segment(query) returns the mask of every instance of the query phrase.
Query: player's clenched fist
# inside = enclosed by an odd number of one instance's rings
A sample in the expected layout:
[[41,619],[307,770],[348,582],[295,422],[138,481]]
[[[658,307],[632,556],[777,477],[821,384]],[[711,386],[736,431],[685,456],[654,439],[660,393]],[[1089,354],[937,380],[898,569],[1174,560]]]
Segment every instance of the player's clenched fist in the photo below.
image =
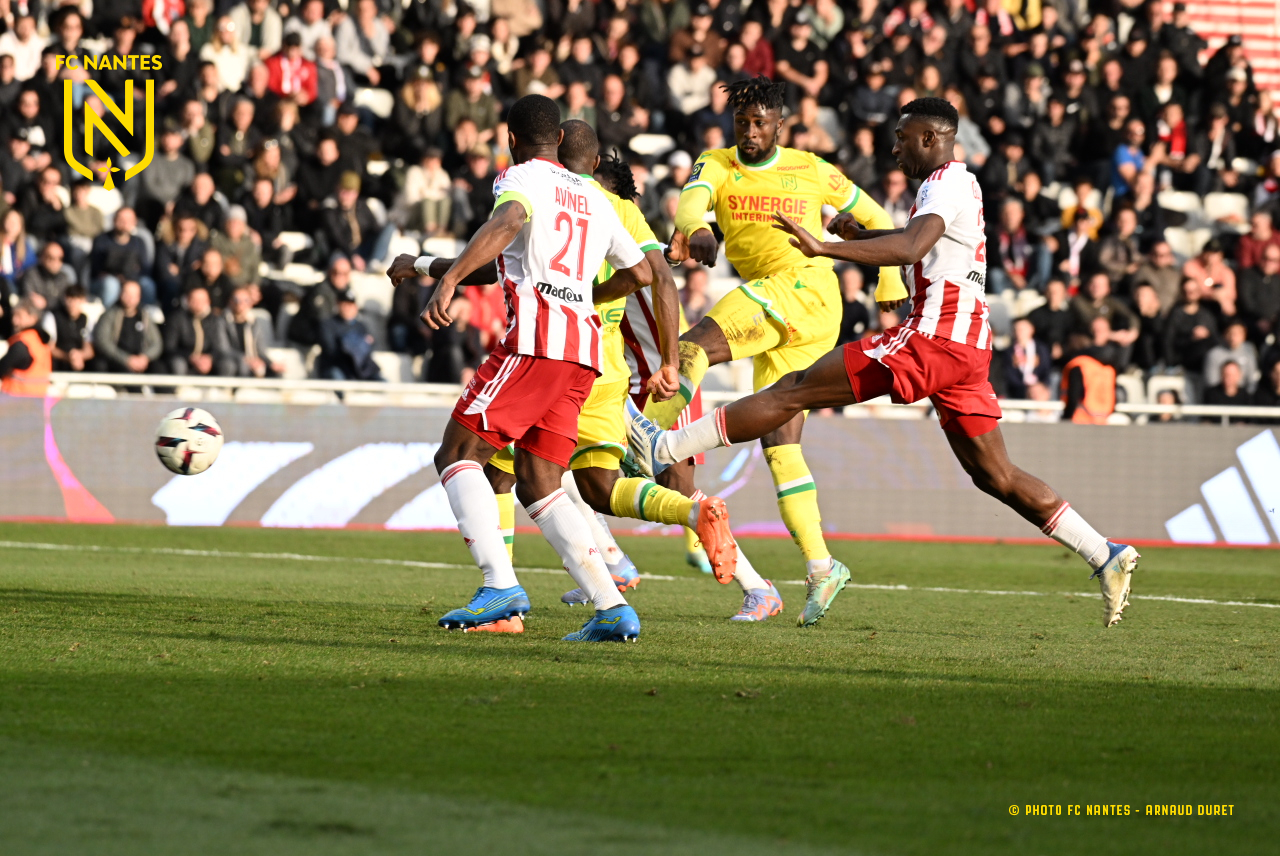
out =
[[[699,229],[687,238],[688,246],[688,256],[693,258],[697,262],[708,267],[715,267],[720,245],[710,229]],[[675,240],[673,235],[673,245]]]
[[862,230],[851,213],[845,212],[836,215],[828,224],[827,231],[847,241],[860,239]]
[[415,266],[416,257],[408,254],[400,254],[392,262],[387,272],[394,286],[398,286],[404,280],[418,276]]
[[678,368],[674,365],[663,365],[650,378],[646,386],[646,390],[654,401],[666,401],[672,398],[679,390]]
[[442,279],[437,285],[421,315],[422,320],[433,329],[439,329],[450,326],[453,320],[447,311],[456,287]]

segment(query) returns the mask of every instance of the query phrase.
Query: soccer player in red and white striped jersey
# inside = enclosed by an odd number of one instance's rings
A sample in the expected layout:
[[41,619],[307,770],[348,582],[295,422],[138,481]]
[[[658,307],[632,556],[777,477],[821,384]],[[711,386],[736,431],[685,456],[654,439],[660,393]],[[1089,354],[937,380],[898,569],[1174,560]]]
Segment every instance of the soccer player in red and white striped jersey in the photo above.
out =
[[[792,235],[791,243],[809,257],[820,255],[872,266],[902,264],[912,309],[903,323],[880,334],[830,352],[807,370],[787,375],[770,388],[719,409],[683,430],[663,432],[639,415],[632,418],[631,440],[636,456],[651,468],[659,468],[712,448],[760,438],[807,410],[843,406],[886,395],[899,404],[930,398],[954,454],[978,488],[1001,501],[1086,560],[1101,580],[1105,627],[1117,623],[1127,603],[1131,577],[1139,557],[1134,547],[1110,542],[1098,533],[1047,484],[1015,466],[1009,459],[998,423],[1001,411],[988,378],[991,348],[984,289],[986,269],[982,193],[968,170],[953,157],[958,113],[945,99],[922,98],[904,105],[896,130],[895,158],[906,175],[923,181],[906,228],[864,232],[848,217],[837,218],[829,229],[846,240],[826,244],[783,215],[775,213],[776,226]],[[799,623],[810,624],[821,618],[850,575],[840,566],[824,575],[808,577],[809,598]],[[905,301],[882,302],[882,309],[895,309]]]
[[[648,285],[653,276],[643,253],[601,191],[586,179],[567,170],[556,161],[561,134],[558,106],[545,96],[531,95],[518,100],[507,117],[514,164],[495,181],[495,210],[440,279],[422,316],[434,330],[450,325],[449,305],[456,288],[469,274],[496,261],[511,320],[504,337],[464,391],[447,425],[435,463],[461,532],[485,579],[470,603],[441,617],[441,626],[522,631],[530,601],[514,574],[500,527],[497,500],[482,467],[498,450],[514,442],[518,497],[580,588],[590,596],[597,611],[584,629],[566,638],[575,641],[634,640],[640,632],[638,617],[618,591],[576,507],[561,487],[562,476],[576,445],[579,414],[602,365],[600,322],[593,305],[593,280],[605,259],[617,270],[610,284],[626,289]],[[393,282],[429,272],[431,260],[427,256],[410,265],[398,258],[389,272]]]

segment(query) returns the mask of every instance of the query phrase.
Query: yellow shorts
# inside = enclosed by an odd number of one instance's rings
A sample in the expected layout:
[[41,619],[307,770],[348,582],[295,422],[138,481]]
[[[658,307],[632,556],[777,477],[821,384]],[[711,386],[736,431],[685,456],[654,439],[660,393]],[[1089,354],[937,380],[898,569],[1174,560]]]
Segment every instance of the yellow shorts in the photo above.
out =
[[[617,471],[627,449],[627,435],[625,403],[631,381],[627,378],[613,383],[595,384],[581,411],[578,424],[578,442],[570,461],[570,469],[574,470],[592,467]],[[488,463],[508,474],[514,474],[514,451],[509,445],[495,454]]]
[[786,270],[744,284],[725,296],[712,307],[707,317],[714,319],[726,337],[733,358],[754,357],[754,390],[763,389],[790,372],[806,369],[833,348],[838,338],[843,309],[838,282],[832,268],[804,267]]

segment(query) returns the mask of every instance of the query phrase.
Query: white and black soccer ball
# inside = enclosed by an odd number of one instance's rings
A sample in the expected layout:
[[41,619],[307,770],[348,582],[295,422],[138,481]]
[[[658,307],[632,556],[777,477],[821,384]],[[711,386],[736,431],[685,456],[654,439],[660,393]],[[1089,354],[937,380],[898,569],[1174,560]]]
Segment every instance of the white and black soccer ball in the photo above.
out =
[[200,408],[187,407],[172,411],[161,420],[156,434],[155,447],[158,458],[171,471],[180,475],[194,475],[205,471],[214,463],[222,447],[224,438],[220,426],[211,414]]

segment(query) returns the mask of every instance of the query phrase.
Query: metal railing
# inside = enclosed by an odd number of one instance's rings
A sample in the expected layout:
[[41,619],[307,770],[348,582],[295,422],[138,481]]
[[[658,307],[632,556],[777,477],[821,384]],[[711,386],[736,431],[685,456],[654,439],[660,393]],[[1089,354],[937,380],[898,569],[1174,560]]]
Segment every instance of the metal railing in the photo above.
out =
[[[461,386],[452,384],[221,377],[109,373],[78,373],[54,372],[52,378],[51,395],[78,398],[97,398],[96,388],[110,388],[112,397],[120,389],[141,391],[129,394],[156,397],[174,397],[218,401],[247,401],[266,400],[252,393],[277,393],[281,402],[314,404],[340,400],[348,404],[429,407],[451,407],[462,392]],[[1131,417],[1156,417],[1167,414],[1177,419],[1218,418],[1225,423],[1233,420],[1280,419],[1280,407],[1242,407],[1187,404],[1119,403],[1115,412]],[[1063,402],[1001,399],[1000,404],[1005,411],[1038,412],[1062,412]],[[926,401],[903,406],[893,405],[887,397],[851,406],[872,411],[871,416],[888,408],[926,411],[932,406]],[[728,403],[749,394],[743,391],[702,389],[703,400],[709,404]]]

